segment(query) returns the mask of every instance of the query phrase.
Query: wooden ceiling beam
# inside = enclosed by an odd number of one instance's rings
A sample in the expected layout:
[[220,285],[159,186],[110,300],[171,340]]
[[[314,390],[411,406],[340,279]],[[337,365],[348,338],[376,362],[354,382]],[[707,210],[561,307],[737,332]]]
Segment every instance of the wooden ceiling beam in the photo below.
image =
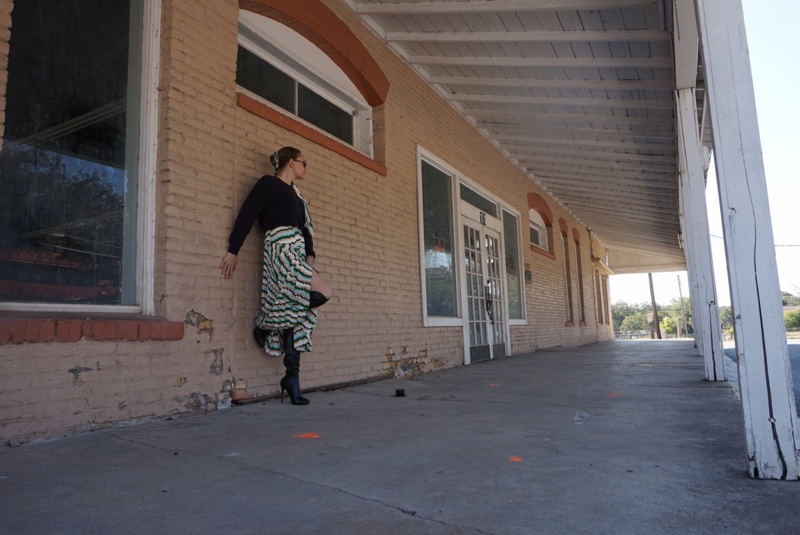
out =
[[673,36],[668,32],[657,30],[609,30],[591,31],[587,30],[567,31],[549,31],[532,30],[507,32],[499,31],[467,31],[445,32],[387,32],[385,39],[390,42],[426,42],[430,43],[447,42],[463,43],[468,42],[585,42],[623,42],[644,41],[649,42],[662,41],[671,42]]
[[669,80],[594,80],[572,79],[557,79],[505,78],[469,77],[433,76],[429,80],[432,84],[487,87],[530,88],[553,89],[617,90],[627,90],[631,91],[644,90],[672,90],[673,83]]
[[535,170],[529,167],[528,171],[533,173],[534,177],[546,186],[552,181],[556,183],[568,181],[585,184],[589,178],[589,182],[593,184],[607,184],[619,186],[625,188],[635,186],[646,187],[668,191],[677,192],[677,177],[668,182],[663,179],[655,180],[650,179],[645,175],[632,173],[622,172],[615,174],[606,174],[575,172],[566,173],[560,170],[551,170],[543,169]]
[[541,112],[518,110],[494,109],[473,109],[465,109],[464,114],[469,117],[480,118],[515,118],[521,120],[525,119],[537,121],[602,122],[608,124],[656,124],[675,125],[676,121],[673,117],[653,116],[590,114],[578,112]]
[[675,173],[678,168],[674,165],[662,165],[647,163],[621,162],[608,162],[588,160],[565,157],[551,157],[553,158],[541,157],[519,156],[512,153],[511,156],[518,160],[521,165],[540,166],[552,166],[569,170],[571,169],[592,171],[597,170],[617,170],[634,172],[643,170],[654,171],[662,171],[666,173]]
[[422,3],[410,2],[397,2],[382,4],[368,3],[357,3],[354,10],[361,15],[396,15],[400,14],[413,15],[478,13],[526,12],[588,10],[594,11],[606,9],[619,9],[629,7],[645,7],[658,5],[658,0],[538,0],[534,2],[527,0],[472,0],[468,2],[435,1]]
[[673,141],[677,139],[676,134],[671,132],[640,130],[589,128],[558,127],[548,126],[532,127],[528,125],[496,123],[479,121],[477,127],[492,131],[517,131],[525,133],[562,134],[607,137],[630,137],[668,139]]
[[513,154],[518,158],[528,156],[532,157],[547,156],[567,156],[577,158],[583,156],[588,161],[641,161],[655,163],[663,163],[668,165],[675,166],[677,161],[677,155],[656,155],[616,152],[612,149],[600,148],[596,150],[586,150],[583,148],[578,150],[572,149],[543,148],[539,149],[535,148],[530,145],[522,145],[516,150],[508,152]]
[[[601,141],[582,139],[550,138],[541,138],[534,136],[527,136],[524,141],[521,139],[516,141],[523,141],[527,144],[535,144],[581,146],[585,146],[635,150],[654,150],[675,151],[674,146],[661,143],[654,143]],[[517,145],[509,143],[507,138],[506,142],[500,143],[501,148],[511,151],[524,148],[526,145]]]
[[[526,57],[462,56],[449,56],[418,55],[407,58],[409,62],[415,65],[483,66],[496,67],[517,67],[574,68],[673,68],[673,59],[667,56],[657,57],[624,57],[620,58],[606,57],[584,57],[578,58],[540,57],[536,58]],[[455,2],[455,4],[468,4],[468,2]]]

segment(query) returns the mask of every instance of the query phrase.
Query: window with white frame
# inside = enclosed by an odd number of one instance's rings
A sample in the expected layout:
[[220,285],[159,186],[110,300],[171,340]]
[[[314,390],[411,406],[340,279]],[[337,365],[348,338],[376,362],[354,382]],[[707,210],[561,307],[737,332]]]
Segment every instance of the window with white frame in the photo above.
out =
[[142,241],[145,210],[152,210],[152,185],[140,177],[150,173],[148,155],[140,151],[143,122],[151,110],[141,107],[143,91],[150,91],[152,71],[142,72],[144,49],[152,51],[158,24],[152,8],[155,0],[119,0],[112,2],[87,2],[80,0],[42,0],[14,3],[8,54],[7,77],[0,154],[0,302],[13,305],[48,304],[69,308],[91,305],[126,306],[149,312],[142,289],[153,283],[142,278],[150,244]]
[[502,211],[503,220],[503,234],[505,250],[506,284],[507,298],[509,313],[509,319],[523,319],[523,289],[519,249],[520,245],[519,236],[519,225],[517,217],[505,210]]
[[371,156],[371,108],[351,81],[331,59],[309,41],[289,28],[269,18],[247,11],[241,11],[239,19],[239,41],[236,78],[237,85],[255,97],[271,104],[366,154]]
[[572,284],[570,270],[570,259],[568,239],[566,235],[562,235],[563,270],[565,286],[565,302],[566,322],[568,323],[573,322]]
[[585,318],[584,305],[585,307],[584,299],[583,276],[582,271],[580,245],[578,241],[573,241],[574,247],[575,267],[577,291],[578,300],[577,301],[578,306],[577,315],[579,322],[585,322]]
[[529,222],[530,244],[540,249],[547,251],[549,246],[548,245],[547,227],[541,215],[535,209],[529,209]]
[[424,260],[424,270],[425,312],[428,317],[459,317],[455,258],[456,250],[454,235],[453,206],[453,178],[450,174],[422,159],[420,171],[422,203],[422,237]]

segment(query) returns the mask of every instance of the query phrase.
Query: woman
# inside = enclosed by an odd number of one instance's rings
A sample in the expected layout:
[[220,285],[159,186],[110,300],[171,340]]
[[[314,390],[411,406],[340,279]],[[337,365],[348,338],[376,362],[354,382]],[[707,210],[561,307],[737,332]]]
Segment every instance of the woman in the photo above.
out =
[[253,334],[257,344],[269,354],[279,356],[283,351],[286,373],[280,382],[282,402],[285,391],[293,405],[304,405],[310,402],[301,396],[299,382],[300,351],[311,352],[311,335],[316,322],[316,308],[329,300],[332,293],[327,283],[313,267],[315,256],[313,245],[314,232],[308,208],[294,182],[304,178],[308,162],[299,150],[291,147],[283,147],[270,157],[275,175],[264,175],[250,191],[238,215],[229,239],[229,248],[220,265],[221,274],[227,279],[231,278],[236,267],[238,252],[257,218],[264,233],[264,247],[261,304],[261,312],[256,319]]

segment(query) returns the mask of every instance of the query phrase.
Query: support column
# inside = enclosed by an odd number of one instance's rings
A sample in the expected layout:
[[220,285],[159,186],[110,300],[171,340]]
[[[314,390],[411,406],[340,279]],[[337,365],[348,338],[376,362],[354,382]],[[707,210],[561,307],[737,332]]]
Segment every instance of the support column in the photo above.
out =
[[770,214],[741,0],[697,0],[698,20],[701,34],[710,112],[714,135],[714,149],[734,320],[739,379],[744,417],[750,476],[756,478],[797,480],[799,475],[796,411],[781,303]]
[[682,163],[680,171],[686,222],[686,246],[691,258],[693,290],[696,298],[692,300],[695,336],[705,361],[706,381],[722,381],[726,379],[720,324],[709,233],[710,233],[705,198],[705,176],[701,151],[694,89],[688,88],[676,90],[676,97],[678,116],[678,140]]
[[[692,318],[693,334],[697,356],[704,356],[704,325],[697,313],[701,308],[698,299],[699,291],[695,275],[697,271],[692,244],[693,230],[691,210],[687,206],[688,187],[686,183],[687,178],[685,168],[685,162],[681,150],[679,150],[679,181],[680,203],[682,214],[683,245],[686,258],[687,268],[688,288]],[[706,380],[709,380],[708,368],[706,364]],[[678,137],[680,146],[680,128],[678,128]],[[702,310],[698,313],[702,316]]]

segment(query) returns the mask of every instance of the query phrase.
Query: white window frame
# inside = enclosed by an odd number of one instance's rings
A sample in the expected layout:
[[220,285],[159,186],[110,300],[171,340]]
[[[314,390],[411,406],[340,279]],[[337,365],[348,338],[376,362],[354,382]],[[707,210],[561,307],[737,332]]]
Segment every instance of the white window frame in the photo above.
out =
[[[502,211],[504,210],[517,217],[520,227],[522,219],[521,213],[510,204],[484,188],[458,171],[444,160],[417,144],[417,164],[418,218],[418,228],[423,327],[452,326],[462,327],[464,323],[463,312],[463,286],[465,276],[462,258],[458,256],[455,262],[457,317],[445,317],[427,316],[427,292],[425,278],[425,263],[422,188],[422,160],[451,176],[451,201],[455,254],[459,255],[464,252],[463,233],[463,221],[460,208],[460,186],[463,184],[496,204],[498,209],[498,220],[502,226]],[[506,287],[505,314],[507,326],[527,325],[526,294],[524,286],[524,269],[521,269],[521,294],[523,319],[509,319],[507,292]],[[503,284],[506,284],[506,274],[504,233],[500,232],[502,239],[500,244],[502,257],[501,274]],[[517,245],[519,261],[523,262],[522,239],[521,235]]]
[[154,291],[156,214],[155,203],[158,133],[158,89],[160,54],[161,20],[161,0],[143,0],[142,23],[141,66],[139,120],[138,175],[137,254],[139,260],[136,267],[136,305],[109,305],[0,302],[0,310],[56,312],[66,312],[155,315]]
[[[526,301],[526,289],[524,260],[522,242],[523,244],[522,225],[522,219],[519,211],[501,203],[501,222],[502,220],[502,211],[508,212],[512,215],[517,218],[517,231],[518,235],[517,246],[517,251],[520,273],[520,294],[522,318],[511,319],[507,309],[506,317],[509,326],[519,326],[528,324]],[[505,260],[503,263],[503,275],[507,277]],[[506,287],[506,302],[508,302],[508,290]],[[503,240],[505,243],[505,235],[503,232]]]
[[[459,327],[463,326],[462,308],[461,281],[464,277],[462,262],[458,255],[463,247],[460,229],[460,220],[458,206],[456,193],[459,183],[452,169],[431,153],[417,146],[417,163],[418,221],[420,272],[423,323],[423,327]],[[456,299],[455,306],[457,315],[452,317],[429,316],[427,309],[427,293],[425,265],[424,222],[422,176],[422,165],[423,161],[450,176],[451,182],[451,221],[453,225],[454,249],[454,272],[456,292]]]
[[573,255],[575,258],[575,278],[576,284],[574,290],[576,292],[575,301],[577,304],[577,322],[581,323],[585,323],[585,303],[583,287],[583,270],[581,265],[582,259],[579,242],[572,240],[573,246]]
[[[348,143],[311,123],[237,84],[237,90],[266,105],[282,114],[287,115],[318,132],[371,158],[373,157],[372,120],[372,108],[360,94],[332,79],[324,73],[307,66],[311,57],[332,64],[332,60],[317,47],[289,28],[271,19],[240,9],[238,37],[238,44],[242,46],[288,76],[312,90],[319,96],[353,115],[353,144]],[[259,28],[253,21],[257,17],[264,20],[259,23],[280,28],[279,32],[283,37],[277,38]],[[289,50],[285,45],[284,40],[307,45]],[[336,66],[337,71],[341,72],[340,68]]]
[[531,208],[528,213],[529,219],[529,227],[538,231],[540,238],[539,244],[530,240],[530,231],[528,234],[530,244],[544,251],[549,251],[549,246],[548,242],[547,229],[544,220],[536,210]]

